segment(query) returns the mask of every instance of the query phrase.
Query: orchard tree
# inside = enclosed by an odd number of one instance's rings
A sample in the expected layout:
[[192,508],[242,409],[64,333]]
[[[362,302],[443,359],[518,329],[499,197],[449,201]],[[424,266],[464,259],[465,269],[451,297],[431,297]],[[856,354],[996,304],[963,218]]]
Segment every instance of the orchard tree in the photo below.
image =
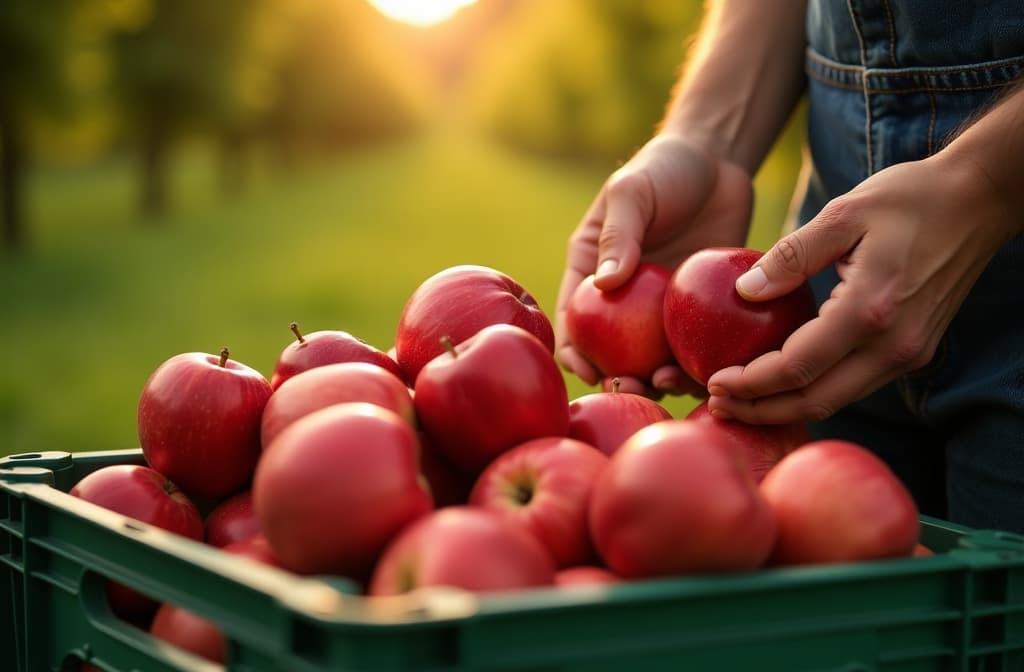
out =
[[4,0],[0,5],[0,239],[4,248],[14,250],[25,247],[27,238],[23,200],[24,184],[29,158],[28,129],[32,116],[42,114],[61,114],[72,105],[66,75],[67,60],[76,42],[74,34],[75,18],[88,3],[71,0]]

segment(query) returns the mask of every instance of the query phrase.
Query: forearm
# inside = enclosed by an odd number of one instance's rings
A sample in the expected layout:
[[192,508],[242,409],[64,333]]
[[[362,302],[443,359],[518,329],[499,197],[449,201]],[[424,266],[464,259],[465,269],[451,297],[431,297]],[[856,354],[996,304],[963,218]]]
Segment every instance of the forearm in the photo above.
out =
[[804,89],[803,62],[806,42],[805,25],[806,0],[709,0],[699,36],[668,108],[661,132],[684,134],[718,157],[736,163],[753,175],[775,141]]
[[959,169],[965,174],[964,187],[966,196],[978,199],[979,204],[995,206],[999,228],[1006,237],[1024,232],[1024,77],[1006,96],[950,142],[935,158],[953,170]]

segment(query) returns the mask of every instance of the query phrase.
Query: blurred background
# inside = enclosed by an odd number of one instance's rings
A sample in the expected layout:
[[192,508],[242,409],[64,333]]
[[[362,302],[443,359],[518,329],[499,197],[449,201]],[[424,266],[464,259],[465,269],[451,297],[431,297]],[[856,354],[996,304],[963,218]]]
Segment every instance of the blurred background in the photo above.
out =
[[[6,0],[0,6],[0,299],[0,454],[46,450],[83,451],[137,446],[135,405],[147,377],[162,361],[179,352],[231,349],[232,357],[270,375],[277,356],[292,338],[288,324],[297,320],[305,332],[340,328],[388,350],[405,300],[422,280],[450,265],[469,263],[495,267],[521,282],[552,317],[568,237],[607,176],[651,136],[701,17],[700,0],[377,0]],[[793,121],[756,178],[757,203],[750,245],[765,250],[779,234],[799,166],[800,125]],[[594,390],[567,376],[571,398]],[[669,399],[665,405],[679,415],[693,399]]]

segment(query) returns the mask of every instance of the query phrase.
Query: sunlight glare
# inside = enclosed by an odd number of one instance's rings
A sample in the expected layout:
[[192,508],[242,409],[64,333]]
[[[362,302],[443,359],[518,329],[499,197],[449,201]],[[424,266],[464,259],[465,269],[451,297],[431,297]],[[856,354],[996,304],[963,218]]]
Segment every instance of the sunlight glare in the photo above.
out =
[[474,3],[477,0],[369,0],[383,14],[394,19],[415,25],[424,26],[438,23],[450,17],[463,7]]

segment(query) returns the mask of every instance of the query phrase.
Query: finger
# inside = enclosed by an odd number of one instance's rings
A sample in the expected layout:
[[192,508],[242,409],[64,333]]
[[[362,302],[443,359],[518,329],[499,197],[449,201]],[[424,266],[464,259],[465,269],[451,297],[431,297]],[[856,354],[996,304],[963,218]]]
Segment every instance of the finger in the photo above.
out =
[[596,385],[600,379],[600,373],[596,368],[573,348],[571,344],[564,344],[556,349],[556,359],[564,369],[574,374],[584,382],[589,385]]
[[619,287],[631,277],[640,260],[643,241],[653,213],[654,203],[653,187],[646,171],[618,172],[609,179],[605,189],[606,212],[598,243],[598,262],[595,274],[595,285],[601,290],[609,290]]
[[761,301],[779,297],[799,287],[804,281],[845,256],[855,247],[863,235],[863,231],[856,220],[845,217],[846,208],[830,203],[814,220],[779,240],[751,268],[736,280],[736,290],[743,298],[753,301]]
[[816,422],[830,417],[843,407],[870,394],[895,378],[898,373],[888,366],[875,349],[866,349],[851,354],[806,388],[753,399],[745,399],[728,396],[712,396],[709,400],[709,411],[716,417],[722,419],[734,419],[753,424],[783,424],[797,422]]
[[708,393],[706,388],[686,374],[680,367],[673,365],[666,365],[657,369],[652,376],[651,381],[653,388],[667,394],[679,396],[688,395],[700,398],[706,397]]
[[862,345],[866,334],[863,325],[852,315],[847,312],[833,311],[828,318],[815,318],[794,331],[779,350],[766,353],[743,366],[730,367],[714,373],[708,380],[708,391],[713,396],[731,396],[744,399],[753,399],[807,387],[851,352]]

